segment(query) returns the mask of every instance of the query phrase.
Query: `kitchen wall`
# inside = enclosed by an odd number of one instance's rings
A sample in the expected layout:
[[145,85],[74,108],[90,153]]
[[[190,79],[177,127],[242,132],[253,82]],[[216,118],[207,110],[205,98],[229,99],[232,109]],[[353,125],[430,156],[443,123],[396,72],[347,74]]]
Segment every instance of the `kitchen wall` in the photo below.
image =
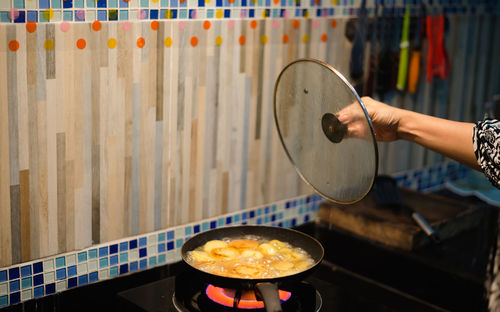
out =
[[[351,44],[344,35],[348,18],[355,14],[359,2],[307,3],[280,1],[173,1],[54,0],[14,0],[0,9],[0,201],[0,267],[10,265],[189,223],[308,195],[313,192],[299,178],[284,153],[275,130],[272,112],[274,82],[281,69],[295,58],[310,57],[324,60],[348,76]],[[423,76],[416,95],[387,94],[385,100],[391,104],[441,116],[470,121],[479,116],[483,102],[500,89],[498,76],[499,60],[498,15],[459,4],[449,7],[450,28],[447,41],[452,66],[450,77],[444,82],[428,83]],[[380,144],[381,172],[391,173],[442,163],[438,156],[405,143]]]

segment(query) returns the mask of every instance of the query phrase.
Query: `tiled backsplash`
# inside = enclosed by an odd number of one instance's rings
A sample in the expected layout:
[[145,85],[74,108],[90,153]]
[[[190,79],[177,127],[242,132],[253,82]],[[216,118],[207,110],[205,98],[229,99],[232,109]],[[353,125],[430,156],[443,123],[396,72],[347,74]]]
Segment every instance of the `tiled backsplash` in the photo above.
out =
[[93,246],[89,248],[0,269],[0,308],[35,298],[38,298],[68,289],[151,268],[156,266],[179,261],[182,244],[192,236],[205,231],[219,227],[239,225],[267,225],[285,227],[292,227],[310,221],[315,217],[321,198],[317,195],[307,195],[284,201],[277,202],[271,205],[256,207],[176,227]]
[[[143,270],[157,266],[180,261],[180,250],[184,242],[194,235],[214,228],[241,225],[268,225],[290,228],[315,219],[319,205],[323,200],[320,196],[313,194],[231,213],[200,221],[145,234],[125,238],[77,251],[57,255],[0,269],[0,308],[6,306],[49,295],[72,288]],[[446,182],[464,178],[468,168],[454,162],[446,162],[436,166],[399,173],[394,176],[400,185],[425,190],[436,187]]]

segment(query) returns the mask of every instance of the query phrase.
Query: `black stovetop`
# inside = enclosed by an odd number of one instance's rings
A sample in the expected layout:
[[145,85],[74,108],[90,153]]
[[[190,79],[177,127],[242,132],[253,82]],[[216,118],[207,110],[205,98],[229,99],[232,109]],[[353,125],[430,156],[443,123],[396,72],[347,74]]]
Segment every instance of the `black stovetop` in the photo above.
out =
[[[429,303],[366,278],[360,276],[325,260],[305,281],[316,288],[321,296],[322,302],[321,311],[445,311],[445,310]],[[151,283],[121,292],[117,295],[121,300],[121,309],[132,311],[176,311],[172,300],[174,293],[175,275]]]

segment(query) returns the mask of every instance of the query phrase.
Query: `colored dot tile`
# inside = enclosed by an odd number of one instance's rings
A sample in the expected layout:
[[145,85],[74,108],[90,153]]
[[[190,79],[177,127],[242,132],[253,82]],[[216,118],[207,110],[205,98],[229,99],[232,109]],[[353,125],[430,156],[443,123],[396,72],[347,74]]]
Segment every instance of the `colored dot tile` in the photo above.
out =
[[99,280],[104,280],[108,278],[109,278],[109,273],[108,269],[103,269],[105,270],[99,270],[98,274],[99,276]]
[[21,290],[20,289],[20,282],[17,278],[17,280],[10,281],[9,284],[9,290],[11,293],[17,291]]
[[211,221],[210,224],[210,229],[215,229],[217,225],[216,221],[214,220],[215,221]]
[[129,19],[128,15],[129,11],[127,10],[120,10],[119,15],[119,19],[122,20],[127,20]]
[[54,294],[55,292],[55,283],[51,283],[46,285],[45,286],[45,291],[46,295]]
[[147,245],[147,241],[146,237],[141,237],[143,238],[139,238],[139,247],[143,247]]
[[61,4],[61,0],[51,0],[51,9],[60,9],[62,7]]
[[14,292],[16,293],[11,293],[10,296],[10,303],[11,305],[16,304],[20,302],[20,292]]
[[27,288],[32,287],[32,279],[31,277],[27,277],[22,279],[21,284],[22,289],[26,289]]
[[38,286],[40,287],[35,287],[33,291],[34,293],[34,298],[39,298],[44,296],[44,287],[42,286]]
[[2,296],[8,294],[8,283],[4,283],[0,284],[0,296]]
[[16,279],[20,277],[19,271],[19,267],[17,267],[9,269],[9,280],[11,280]]
[[224,218],[219,218],[218,221],[218,225],[219,227],[224,225]]
[[165,240],[165,235],[166,237],[165,233],[159,233],[158,236],[158,242],[164,242]]
[[147,247],[147,254],[151,256],[152,255],[156,255],[157,251],[157,246],[151,246]]
[[183,243],[183,240],[181,239],[177,239],[176,242],[176,248],[178,248],[178,249],[182,247]]
[[86,274],[84,275],[78,276],[78,285],[80,286],[88,284],[88,275]]
[[193,228],[194,233],[196,234],[200,232],[200,225],[194,225]]
[[21,277],[23,277],[30,276],[32,273],[31,267],[32,266],[29,265],[21,267]]
[[236,223],[240,221],[240,214],[236,214],[234,217],[234,222]]
[[60,268],[62,269],[57,269],[56,272],[56,279],[59,280],[66,278],[66,269],[64,268]]
[[188,236],[186,235],[191,235],[192,233],[192,229],[189,225],[189,227],[185,227],[185,235]]
[[226,224],[231,224],[232,222],[232,218],[233,217],[230,216],[226,217],[226,221],[225,219]]
[[157,235],[153,235],[149,236],[148,240],[148,244],[151,245],[156,243],[157,241]]
[[0,282],[7,281],[8,277],[7,279],[7,270],[2,270],[4,271],[0,271]]
[[67,288],[72,288],[77,286],[77,278],[75,277],[71,278],[70,277],[67,281]]
[[89,282],[92,283],[98,281],[98,272],[96,271],[97,272],[93,272],[89,273]]

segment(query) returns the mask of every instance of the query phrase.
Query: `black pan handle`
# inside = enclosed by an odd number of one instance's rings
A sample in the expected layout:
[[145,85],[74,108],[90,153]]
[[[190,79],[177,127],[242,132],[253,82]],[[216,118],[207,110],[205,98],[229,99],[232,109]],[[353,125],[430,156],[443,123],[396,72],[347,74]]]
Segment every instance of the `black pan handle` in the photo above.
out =
[[262,298],[265,306],[266,312],[282,312],[282,310],[279,296],[279,292],[276,283],[262,282],[264,283],[257,283],[255,286],[257,290]]

